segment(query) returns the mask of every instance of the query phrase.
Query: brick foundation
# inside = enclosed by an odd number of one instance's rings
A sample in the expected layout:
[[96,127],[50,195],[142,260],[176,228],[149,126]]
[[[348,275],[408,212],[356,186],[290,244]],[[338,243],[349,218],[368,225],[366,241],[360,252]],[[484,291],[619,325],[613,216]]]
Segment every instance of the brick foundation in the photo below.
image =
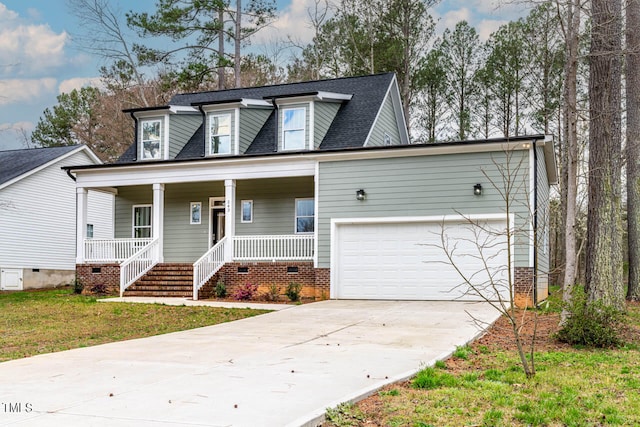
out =
[[534,301],[534,293],[533,289],[534,283],[534,268],[530,267],[515,267],[514,272],[514,297],[516,306],[520,308],[532,308],[535,304],[544,300],[548,297],[548,274],[539,274],[537,281],[537,301]]
[[76,273],[83,286],[83,294],[93,294],[92,289],[104,286],[107,292],[114,295],[119,294],[120,278],[120,269],[119,264],[78,264],[76,267]]
[[241,263],[236,262],[226,264],[209,282],[209,288],[214,288],[218,281],[223,281],[228,295],[232,295],[239,286],[249,283],[258,285],[258,295],[264,295],[273,284],[279,287],[282,301],[288,300],[284,293],[288,285],[293,282],[302,284],[301,298],[305,300],[321,300],[329,298],[329,269],[314,269],[312,262],[281,262],[269,263],[265,262]]

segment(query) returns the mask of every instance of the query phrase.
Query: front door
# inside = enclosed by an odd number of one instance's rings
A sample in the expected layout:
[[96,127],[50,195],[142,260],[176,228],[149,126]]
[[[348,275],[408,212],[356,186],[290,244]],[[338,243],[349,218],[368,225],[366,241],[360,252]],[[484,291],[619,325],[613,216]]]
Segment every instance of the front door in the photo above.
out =
[[218,197],[216,198],[210,198],[210,213],[211,247],[213,246],[223,238],[225,234],[225,202],[224,197]]
[[0,270],[0,290],[22,290],[23,288],[22,281],[23,283],[22,269],[6,269],[4,268]]

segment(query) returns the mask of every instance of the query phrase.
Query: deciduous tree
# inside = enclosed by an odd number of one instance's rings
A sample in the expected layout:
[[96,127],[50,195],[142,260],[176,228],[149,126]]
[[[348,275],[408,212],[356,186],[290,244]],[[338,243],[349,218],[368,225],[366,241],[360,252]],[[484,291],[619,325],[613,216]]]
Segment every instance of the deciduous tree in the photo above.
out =
[[640,31],[640,0],[626,0],[625,10],[626,20],[626,105],[627,109],[626,120],[626,160],[627,182],[627,199],[628,249],[629,265],[627,299],[636,301],[640,300]]
[[591,43],[589,56],[590,66],[589,89],[590,112],[589,147],[589,197],[586,278],[586,286],[589,302],[600,301],[606,306],[610,306],[620,310],[624,310],[624,298],[622,266],[621,194],[621,43],[622,28],[621,21],[622,9],[620,0],[591,0]]

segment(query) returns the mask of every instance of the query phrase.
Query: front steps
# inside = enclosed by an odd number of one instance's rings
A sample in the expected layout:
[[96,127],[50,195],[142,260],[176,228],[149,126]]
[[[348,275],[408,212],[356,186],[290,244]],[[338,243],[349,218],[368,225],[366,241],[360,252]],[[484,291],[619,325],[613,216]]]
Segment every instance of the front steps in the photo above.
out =
[[166,264],[158,264],[132,285],[124,292],[124,297],[133,296],[156,297],[182,297],[193,298],[193,266],[190,264]]

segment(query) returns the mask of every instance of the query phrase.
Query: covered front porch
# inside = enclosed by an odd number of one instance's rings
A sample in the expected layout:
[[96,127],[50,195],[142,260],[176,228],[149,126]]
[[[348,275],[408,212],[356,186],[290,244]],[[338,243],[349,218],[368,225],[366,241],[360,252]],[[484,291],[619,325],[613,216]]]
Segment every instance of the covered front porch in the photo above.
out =
[[[192,282],[193,298],[197,299],[199,290],[225,266],[247,263],[271,264],[285,262],[306,263],[312,268],[317,265],[317,225],[315,179],[315,168],[307,168],[296,172],[272,171],[238,179],[142,183],[113,185],[85,186],[78,179],[77,202],[77,254],[76,263],[81,277],[92,283],[109,280],[113,283],[116,272],[118,276],[117,287],[121,295],[133,284],[159,264],[177,264],[191,266],[193,273]],[[112,192],[115,196],[114,237],[109,239],[92,238],[92,225],[87,223],[86,195],[89,188]],[[102,269],[108,270],[108,275],[100,276]]]

